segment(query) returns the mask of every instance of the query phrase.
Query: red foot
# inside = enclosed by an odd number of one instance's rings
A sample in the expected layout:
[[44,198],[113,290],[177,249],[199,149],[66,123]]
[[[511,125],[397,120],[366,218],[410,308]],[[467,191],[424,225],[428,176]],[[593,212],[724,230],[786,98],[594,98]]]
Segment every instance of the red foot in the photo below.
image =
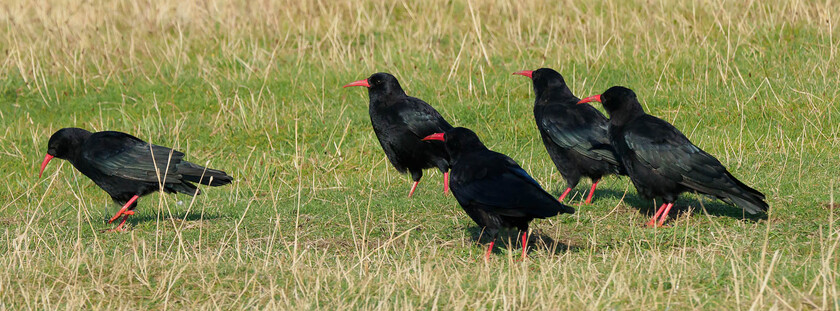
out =
[[492,252],[492,250],[494,246],[495,240],[494,240],[492,241],[491,241],[486,252],[484,258],[485,256],[485,261],[489,261],[490,260],[490,256]]
[[521,260],[523,261],[527,259],[527,231],[522,233],[522,253]]
[[654,216],[646,223],[646,226],[651,227],[652,227],[656,226],[657,222],[657,220],[664,210],[664,209],[667,204],[663,203],[658,209]]
[[444,195],[450,194],[449,193],[449,178],[450,176],[448,171],[444,173]]
[[562,202],[565,198],[570,192],[572,190],[571,188],[567,188],[564,192],[559,198],[558,201]]
[[669,213],[674,203],[668,203],[665,209],[662,214],[658,224],[660,226],[662,226],[666,220]]
[[126,232],[127,230],[123,227],[127,220],[129,216],[134,214],[134,211],[127,211],[123,213],[124,215],[119,225],[113,229],[109,229],[104,231],[105,232]]
[[136,195],[134,195],[111,219],[107,223],[111,223],[122,215],[127,213],[127,209],[140,197]]
[[414,182],[408,195],[409,198],[411,198],[417,187],[419,183],[419,180]]
[[595,180],[592,185],[589,193],[586,200],[585,199],[585,204],[590,204],[599,180]]

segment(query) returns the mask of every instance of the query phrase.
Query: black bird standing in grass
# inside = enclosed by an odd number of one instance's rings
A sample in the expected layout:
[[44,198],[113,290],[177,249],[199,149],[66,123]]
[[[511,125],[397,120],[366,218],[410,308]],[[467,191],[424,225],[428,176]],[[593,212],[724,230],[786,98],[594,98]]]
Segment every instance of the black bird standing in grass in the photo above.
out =
[[401,174],[409,171],[414,182],[407,197],[412,196],[423,174],[423,169],[437,167],[444,175],[444,194],[449,192],[449,158],[442,144],[422,142],[423,138],[434,133],[447,131],[452,127],[437,111],[424,101],[407,95],[403,90],[395,77],[387,73],[375,73],[368,78],[350,83],[343,87],[363,86],[368,88],[369,100],[369,113],[374,131],[388,159]]
[[648,198],[662,198],[664,202],[647,225],[651,226],[662,225],[680,193],[692,191],[712,196],[739,207],[751,214],[767,211],[768,206],[762,193],[746,185],[737,179],[714,157],[694,145],[674,126],[665,121],[645,113],[632,90],[615,85],[602,94],[588,97],[579,102],[584,103],[595,101],[601,102],[610,116],[609,132],[611,141],[625,167],[630,178],[642,196]]
[[456,199],[468,215],[489,235],[493,238],[485,255],[487,260],[493,248],[498,231],[502,228],[516,227],[522,234],[522,258],[526,258],[527,232],[530,221],[536,218],[546,218],[562,213],[574,213],[575,209],[561,203],[548,193],[512,159],[506,155],[489,150],[472,130],[459,127],[443,133],[438,133],[427,136],[422,140],[435,140],[444,141],[445,146],[451,157],[452,172],[451,189]]
[[567,188],[559,198],[562,202],[584,175],[592,180],[592,186],[584,203],[590,204],[597,185],[602,176],[613,174],[624,174],[613,148],[610,144],[607,131],[608,119],[591,105],[576,105],[580,99],[574,96],[559,73],[549,68],[543,68],[533,71],[526,70],[513,73],[517,75],[522,75],[532,79],[535,95],[534,116],[544,144],[553,162],[567,183]]
[[49,140],[47,153],[40,167],[39,178],[52,158],[66,159],[78,170],[110,195],[113,201],[123,205],[121,209],[109,220],[109,224],[123,215],[122,221],[116,228],[108,231],[122,231],[128,216],[133,215],[139,197],[161,190],[170,193],[180,192],[191,196],[200,192],[191,182],[212,186],[219,186],[231,183],[232,178],[222,171],[206,168],[183,160],[184,154],[166,147],[149,144],[133,136],[122,132],[106,131],[93,133],[79,128],[64,128],[53,134]]

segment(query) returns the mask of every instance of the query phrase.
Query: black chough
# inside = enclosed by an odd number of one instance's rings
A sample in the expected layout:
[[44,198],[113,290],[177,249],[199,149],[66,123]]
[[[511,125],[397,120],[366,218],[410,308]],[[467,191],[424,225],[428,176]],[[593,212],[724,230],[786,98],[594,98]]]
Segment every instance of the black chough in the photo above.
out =
[[579,102],[584,103],[595,101],[601,102],[610,116],[609,132],[611,141],[639,194],[647,198],[662,198],[663,203],[647,225],[651,226],[662,225],[665,221],[671,208],[681,192],[692,191],[712,196],[739,207],[751,214],[767,211],[768,206],[762,193],[746,185],[737,179],[714,157],[691,143],[686,136],[668,122],[645,113],[632,90],[616,85],[600,95],[589,96]]
[[201,194],[193,183],[214,186],[219,186],[231,183],[233,178],[222,171],[206,168],[183,160],[184,153],[169,148],[150,144],[126,133],[110,131],[92,133],[81,128],[65,128],[56,132],[50,137],[47,153],[40,167],[39,178],[52,158],[66,159],[78,170],[110,195],[113,201],[124,206],[109,220],[109,224],[123,215],[122,221],[113,231],[122,231],[128,216],[133,215],[139,197],[161,190],[170,193],[178,192],[190,195]]
[[535,94],[534,115],[542,140],[551,159],[567,183],[567,187],[558,200],[562,201],[575,188],[582,177],[589,177],[593,182],[585,203],[591,203],[594,192],[601,177],[612,174],[624,174],[623,169],[609,141],[607,130],[608,120],[602,113],[590,105],[586,104],[576,105],[579,100],[570,90],[561,74],[550,68],[543,68],[533,71],[526,70],[513,73],[531,78]]
[[369,103],[369,113],[374,131],[387,157],[394,167],[401,173],[409,172],[414,182],[409,193],[408,198],[412,196],[423,174],[423,169],[437,167],[444,175],[444,194],[449,193],[449,159],[443,144],[423,142],[423,138],[434,133],[447,131],[452,127],[435,109],[425,102],[417,98],[409,96],[402,89],[398,81],[393,75],[386,73],[375,73],[368,78],[350,83],[343,87],[358,86],[368,87]]
[[554,216],[560,213],[574,213],[575,209],[561,203],[548,193],[511,158],[503,154],[489,150],[479,139],[477,135],[469,129],[458,127],[444,133],[436,133],[423,139],[443,141],[451,157],[451,189],[454,196],[467,214],[493,239],[488,248],[485,258],[489,259],[498,231],[503,228],[516,228],[522,232],[522,258],[526,257],[527,232],[530,221],[536,218],[545,218]]

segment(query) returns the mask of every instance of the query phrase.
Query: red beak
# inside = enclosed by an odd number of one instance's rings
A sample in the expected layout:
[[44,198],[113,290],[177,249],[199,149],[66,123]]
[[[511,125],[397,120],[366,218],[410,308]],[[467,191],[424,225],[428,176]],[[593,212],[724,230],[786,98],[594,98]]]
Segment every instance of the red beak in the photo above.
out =
[[579,101],[577,104],[580,104],[587,103],[595,101],[598,102],[602,102],[601,99],[601,95],[599,94],[600,95],[595,95],[587,97]]
[[422,139],[424,141],[436,140],[439,141],[445,141],[444,134],[445,133],[437,133],[429,135]]
[[518,71],[513,73],[513,75],[520,75],[525,76],[529,78],[533,79],[532,74],[533,76],[533,71],[529,70],[521,70],[523,71]]
[[47,153],[41,165],[39,174],[39,178],[41,178],[43,171],[50,161],[50,160],[54,158],[54,156]]
[[346,87],[359,86],[370,87],[370,85],[367,80],[368,79],[362,79],[364,80],[360,80],[352,82],[343,86],[345,89]]

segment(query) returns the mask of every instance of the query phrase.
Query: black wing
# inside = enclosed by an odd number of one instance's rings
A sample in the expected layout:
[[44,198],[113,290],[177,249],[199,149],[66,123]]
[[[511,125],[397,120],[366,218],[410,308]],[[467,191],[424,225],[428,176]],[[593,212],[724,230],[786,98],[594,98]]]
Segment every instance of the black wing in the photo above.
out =
[[641,163],[667,179],[704,194],[712,195],[739,206],[752,213],[767,209],[767,204],[763,201],[764,195],[740,182],[730,174],[727,170],[717,159],[693,144],[678,130],[670,124],[660,119],[650,116],[646,116],[635,124],[632,130],[625,131],[624,138],[629,149],[635,154],[635,158]]
[[568,109],[563,113],[557,114],[546,111],[545,115],[541,118],[540,127],[555,144],[564,149],[572,150],[583,156],[600,161],[605,161],[613,165],[619,165],[615,152],[609,141],[607,128],[608,120],[601,113],[590,106],[581,106],[577,109]]
[[542,218],[553,216],[559,213],[573,213],[574,209],[559,203],[555,198],[548,193],[514,161],[506,156],[496,153],[497,159],[491,162],[494,166],[483,165],[475,168],[467,178],[467,182],[460,183],[456,192],[453,188],[453,192],[460,203],[465,206],[477,204],[486,207],[490,207],[494,213],[514,217],[538,217]]
[[413,97],[407,96],[406,105],[398,111],[399,116],[404,120],[409,130],[414,134],[422,139],[427,136],[436,133],[445,132],[453,128],[442,116],[441,114],[428,104],[421,100]]
[[[184,153],[165,147],[149,144],[131,135],[119,132],[106,131],[95,133],[86,141],[82,155],[85,160],[104,174],[133,180],[149,182],[160,182],[164,177],[167,183],[179,183],[183,176],[177,172],[177,165],[183,161]],[[160,174],[160,181],[157,175]]]

